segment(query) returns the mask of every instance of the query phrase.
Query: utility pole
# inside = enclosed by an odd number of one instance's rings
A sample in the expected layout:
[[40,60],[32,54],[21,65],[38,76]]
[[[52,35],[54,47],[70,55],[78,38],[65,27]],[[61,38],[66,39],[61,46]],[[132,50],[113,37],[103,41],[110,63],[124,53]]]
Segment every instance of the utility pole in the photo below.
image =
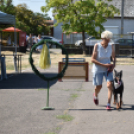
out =
[[126,0],[121,0],[122,4],[121,2],[121,37],[123,37],[124,31],[124,1]]

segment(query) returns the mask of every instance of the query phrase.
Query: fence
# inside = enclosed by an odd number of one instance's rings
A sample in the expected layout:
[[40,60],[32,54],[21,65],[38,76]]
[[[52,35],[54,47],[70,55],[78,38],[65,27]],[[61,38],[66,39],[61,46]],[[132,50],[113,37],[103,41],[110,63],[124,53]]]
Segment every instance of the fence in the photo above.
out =
[[[63,44],[74,44],[77,42],[75,41],[82,40],[82,33],[78,33],[74,32],[72,33],[68,35],[67,36],[64,32],[63,35]],[[128,39],[132,39],[132,34],[123,34],[125,35],[117,34],[113,34],[113,41],[117,40],[115,39],[123,38]],[[87,39],[90,35],[89,36],[86,32],[85,34],[85,39]]]
[[[120,44],[118,47],[114,47],[118,50],[116,50],[117,53],[118,51],[117,56],[122,57],[122,56],[125,57],[133,57],[134,55],[134,42],[130,43],[129,41],[129,45],[121,46]],[[67,45],[71,45],[74,46],[70,49],[74,49],[75,45],[76,42],[82,40],[82,33],[78,33],[74,32],[75,33],[72,33],[68,35],[67,36],[64,32],[63,35],[63,43],[65,46]],[[90,36],[86,33],[85,32],[85,37],[86,41],[87,51],[86,53],[91,55],[92,51],[92,47],[88,47],[90,46],[94,46],[95,43],[96,45],[96,43],[101,41],[101,39],[96,42],[96,40],[88,39],[86,39]],[[123,34],[125,35],[117,34],[113,34],[112,44],[115,43],[117,44],[116,40],[119,39],[131,39],[132,41],[132,34]],[[81,52],[80,49],[79,51]]]
[[[64,32],[63,35],[63,42],[64,46],[66,44],[75,44],[76,41],[81,40],[82,40],[82,33],[78,33],[74,32],[75,33],[72,33],[68,35],[67,36]],[[85,38],[88,38],[89,36],[86,32],[85,34]]]

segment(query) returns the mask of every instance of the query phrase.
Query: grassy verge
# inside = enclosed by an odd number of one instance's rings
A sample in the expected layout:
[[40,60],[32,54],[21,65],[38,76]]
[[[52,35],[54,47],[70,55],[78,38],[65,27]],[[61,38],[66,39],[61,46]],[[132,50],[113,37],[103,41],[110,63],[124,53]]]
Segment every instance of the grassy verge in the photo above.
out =
[[[8,73],[15,72],[14,67],[14,63],[13,56],[6,56],[6,72]],[[51,65],[55,65],[58,66],[58,62],[63,60],[61,59],[66,57],[64,56],[66,55],[63,55],[59,53],[50,53],[50,57],[52,57],[51,60]],[[22,70],[24,70],[31,67],[29,61],[29,52],[26,52],[26,54],[19,53],[17,54],[21,54],[23,55],[22,58]],[[116,58],[117,62],[115,63],[118,65],[134,65],[134,59],[130,58]],[[85,58],[86,62],[88,62],[90,66],[91,64],[92,66],[91,60],[91,56],[87,56],[86,54],[86,56],[82,54],[81,55],[69,54],[69,58]],[[38,66],[39,59],[40,57],[40,53],[33,53],[32,58],[33,56],[34,64],[34,65]],[[12,52],[6,51],[1,53],[7,55],[12,54]]]

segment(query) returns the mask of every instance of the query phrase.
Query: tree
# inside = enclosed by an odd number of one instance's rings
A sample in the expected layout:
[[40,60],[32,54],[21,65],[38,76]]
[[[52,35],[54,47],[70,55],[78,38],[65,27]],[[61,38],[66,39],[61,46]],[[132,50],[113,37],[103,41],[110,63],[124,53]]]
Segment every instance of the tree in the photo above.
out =
[[37,12],[33,14],[35,14],[35,15],[45,19],[46,20],[51,20],[51,18],[47,15],[49,14],[42,14]]
[[0,0],[0,10],[6,13],[10,14],[15,15],[15,8],[12,3],[12,0]]
[[[44,11],[47,12],[52,8],[53,8],[53,13],[55,14],[55,18],[57,21],[55,25],[56,27],[59,23],[63,23],[62,28],[62,30],[68,34],[75,31],[78,32],[82,32],[83,48],[84,54],[85,52],[85,32],[86,32],[90,35],[94,36],[97,38],[101,37],[100,36],[100,34],[104,29],[104,28],[102,24],[107,21],[106,18],[113,17],[114,17],[114,14],[118,13],[119,15],[119,10],[115,7],[114,6],[109,4],[110,1],[113,1],[111,0],[76,0],[46,0],[46,6],[42,6],[41,9],[44,13]],[[97,28],[101,29],[98,32]]]
[[45,34],[49,32],[47,31],[50,29],[48,29],[46,25],[45,27],[45,22],[46,18],[44,18],[49,16],[38,13],[34,13],[33,11],[29,10],[26,4],[20,4],[16,6],[16,13],[17,27],[26,32],[27,34],[32,33],[36,35],[38,35],[40,33],[44,32]]
[[[32,10],[28,9],[27,5],[25,4],[20,4],[16,6],[15,7],[12,3],[12,0],[0,0],[0,10],[6,13],[10,14],[15,15],[16,19],[16,27],[22,30],[23,32],[24,30],[27,34],[32,33],[36,35],[39,35],[37,34],[44,32],[42,33],[47,34],[49,31],[49,27],[45,25],[45,20],[52,19],[47,15],[49,14],[34,13]],[[1,24],[0,29],[3,29],[8,26],[2,25]]]

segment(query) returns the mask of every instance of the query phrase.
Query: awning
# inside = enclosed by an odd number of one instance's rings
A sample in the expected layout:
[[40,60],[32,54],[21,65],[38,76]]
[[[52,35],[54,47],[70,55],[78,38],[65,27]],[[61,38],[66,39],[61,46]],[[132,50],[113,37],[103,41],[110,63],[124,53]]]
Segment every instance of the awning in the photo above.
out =
[[9,27],[1,31],[8,32],[14,32],[14,31],[18,32],[22,31],[20,29],[12,27]]
[[0,11],[0,24],[13,24],[14,26],[15,22],[15,16],[8,14],[4,13]]

